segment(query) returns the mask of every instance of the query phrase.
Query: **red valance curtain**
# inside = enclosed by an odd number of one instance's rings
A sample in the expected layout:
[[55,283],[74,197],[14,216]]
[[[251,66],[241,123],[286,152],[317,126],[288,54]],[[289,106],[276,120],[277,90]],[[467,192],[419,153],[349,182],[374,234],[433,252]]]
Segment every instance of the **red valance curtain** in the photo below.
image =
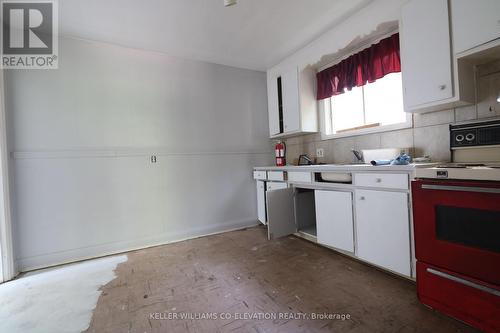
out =
[[374,81],[383,77],[388,74],[401,71],[400,58],[399,33],[395,34],[382,40],[378,43],[373,45],[329,68],[317,73],[317,100],[328,98],[332,96],[344,93],[345,89],[350,90],[354,87],[358,87]]

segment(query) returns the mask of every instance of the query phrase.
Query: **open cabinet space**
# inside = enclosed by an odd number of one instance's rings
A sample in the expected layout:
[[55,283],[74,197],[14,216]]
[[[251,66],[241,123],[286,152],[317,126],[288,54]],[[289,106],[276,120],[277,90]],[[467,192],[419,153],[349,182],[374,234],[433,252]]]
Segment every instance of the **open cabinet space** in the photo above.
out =
[[294,233],[308,240],[342,251],[354,254],[354,232],[352,192],[348,191],[328,190],[318,190],[293,186],[289,188],[267,191],[268,229],[269,239],[282,237]]
[[316,241],[317,237],[315,201],[315,190],[291,187],[283,189],[273,190],[267,192],[268,233],[269,239],[278,238],[298,232],[310,240]]
[[315,207],[315,191],[310,189],[295,188],[295,216],[297,228],[297,232],[302,233],[307,239],[317,240],[316,210]]
[[[411,225],[409,199],[409,174],[406,165],[395,171],[394,166],[386,168],[374,167],[377,171],[367,171],[365,166],[307,166],[309,175],[299,178],[289,175],[297,172],[295,167],[286,167],[281,170],[274,169],[267,172],[273,175],[280,173],[280,182],[270,181],[265,194],[268,236],[270,240],[294,234],[300,237],[365,262],[408,278],[415,278],[414,259],[414,252],[411,241]],[[320,173],[332,176],[349,174],[351,179],[350,183],[340,182],[324,182],[321,178],[313,176]],[[258,183],[263,182],[264,174],[263,168],[256,168],[254,175]]]

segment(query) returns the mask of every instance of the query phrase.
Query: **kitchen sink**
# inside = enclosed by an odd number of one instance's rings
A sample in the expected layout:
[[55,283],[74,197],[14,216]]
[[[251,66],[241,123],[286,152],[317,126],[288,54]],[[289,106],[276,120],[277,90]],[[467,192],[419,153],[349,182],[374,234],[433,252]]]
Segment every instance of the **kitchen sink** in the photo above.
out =
[[361,162],[355,162],[351,163],[347,163],[331,164],[333,165],[350,166],[357,166],[364,165],[369,166],[372,164]]
[[351,183],[352,181],[352,175],[351,173],[341,172],[322,172],[321,175],[322,180],[326,182],[345,183]]

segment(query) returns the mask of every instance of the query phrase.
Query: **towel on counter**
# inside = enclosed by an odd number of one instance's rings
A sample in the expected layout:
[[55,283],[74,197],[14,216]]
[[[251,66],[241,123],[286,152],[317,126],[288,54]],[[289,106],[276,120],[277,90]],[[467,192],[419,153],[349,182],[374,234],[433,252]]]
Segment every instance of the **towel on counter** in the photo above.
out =
[[373,166],[384,165],[407,165],[411,162],[412,158],[408,155],[403,153],[399,155],[399,156],[392,160],[374,160],[370,162]]

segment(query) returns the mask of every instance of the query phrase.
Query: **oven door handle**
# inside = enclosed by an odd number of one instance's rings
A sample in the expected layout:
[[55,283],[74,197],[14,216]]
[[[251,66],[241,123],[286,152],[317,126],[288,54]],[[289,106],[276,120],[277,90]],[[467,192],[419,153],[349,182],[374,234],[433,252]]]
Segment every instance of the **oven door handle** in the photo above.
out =
[[438,276],[458,283],[465,285],[484,292],[497,296],[500,296],[500,291],[495,289],[466,280],[446,273],[431,268],[427,268],[427,272]]
[[500,194],[500,188],[494,188],[474,187],[460,186],[438,185],[424,184],[420,187],[423,188],[421,189],[432,190],[455,191],[466,192],[487,193]]

